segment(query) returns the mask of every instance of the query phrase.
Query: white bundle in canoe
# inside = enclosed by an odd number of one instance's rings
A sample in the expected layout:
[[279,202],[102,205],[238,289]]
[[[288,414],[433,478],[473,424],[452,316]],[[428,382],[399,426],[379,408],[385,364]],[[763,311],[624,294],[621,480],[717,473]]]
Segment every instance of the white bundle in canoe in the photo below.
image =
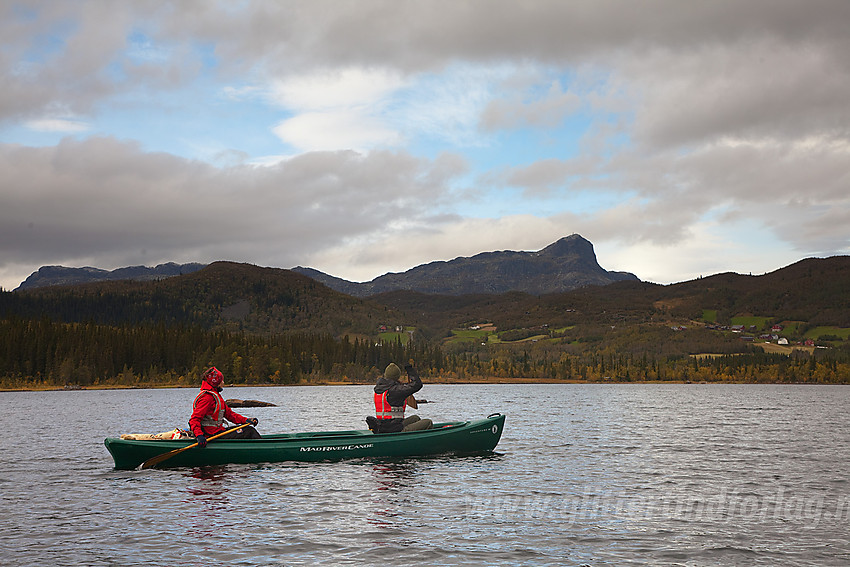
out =
[[122,434],[120,437],[125,440],[163,440],[186,439],[195,437],[190,432],[176,427],[175,429],[161,433],[149,434],[139,433],[141,434]]

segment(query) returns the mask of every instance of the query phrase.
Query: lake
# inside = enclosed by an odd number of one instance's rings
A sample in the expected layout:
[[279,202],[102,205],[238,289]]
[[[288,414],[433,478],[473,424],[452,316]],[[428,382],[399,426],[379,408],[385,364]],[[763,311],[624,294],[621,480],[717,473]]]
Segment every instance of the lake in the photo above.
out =
[[[706,565],[849,565],[850,550],[850,386],[820,386],[679,384],[675,385],[426,385],[417,414],[438,421],[481,418],[498,411],[507,415],[504,434],[495,454],[469,457],[245,465],[116,472],[102,439],[126,433],[153,433],[186,426],[196,389],[2,393],[3,458],[0,462],[0,497],[6,511],[0,518],[0,561],[5,565],[94,566],[165,565],[518,565],[539,566]],[[225,388],[224,397],[275,402],[279,407],[236,409],[245,416],[258,417],[260,433],[366,428],[363,418],[373,411],[370,386]]]

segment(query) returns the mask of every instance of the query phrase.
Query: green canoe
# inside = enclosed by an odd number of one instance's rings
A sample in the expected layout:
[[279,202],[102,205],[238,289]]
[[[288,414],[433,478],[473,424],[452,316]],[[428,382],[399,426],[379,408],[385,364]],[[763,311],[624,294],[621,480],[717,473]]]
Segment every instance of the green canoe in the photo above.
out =
[[[198,466],[232,463],[257,463],[264,462],[337,460],[358,458],[411,457],[447,454],[473,454],[490,452],[495,448],[501,437],[505,416],[501,414],[492,414],[485,419],[461,422],[437,423],[429,430],[398,433],[374,434],[367,430],[357,430],[265,435],[258,440],[214,440],[202,449],[195,447],[181,452],[161,463],[160,467]],[[195,440],[126,440],[108,437],[104,442],[115,462],[115,469],[134,469],[155,456],[190,445]]]

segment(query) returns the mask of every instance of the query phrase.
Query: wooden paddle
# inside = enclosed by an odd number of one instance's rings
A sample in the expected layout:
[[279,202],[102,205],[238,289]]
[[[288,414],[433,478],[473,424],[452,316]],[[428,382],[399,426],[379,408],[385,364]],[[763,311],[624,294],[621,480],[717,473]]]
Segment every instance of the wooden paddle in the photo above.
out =
[[[414,409],[418,408],[417,402],[411,393],[406,400],[406,404],[410,407]],[[414,361],[411,357],[408,362],[409,366],[414,366]],[[410,380],[409,375],[408,377],[408,383]]]
[[[197,442],[187,446],[164,453],[151,458],[144,462],[140,467],[142,469],[150,468],[182,452],[195,447],[199,445]],[[234,430],[250,425],[250,423],[243,424],[232,427],[207,438],[208,442],[224,435]]]

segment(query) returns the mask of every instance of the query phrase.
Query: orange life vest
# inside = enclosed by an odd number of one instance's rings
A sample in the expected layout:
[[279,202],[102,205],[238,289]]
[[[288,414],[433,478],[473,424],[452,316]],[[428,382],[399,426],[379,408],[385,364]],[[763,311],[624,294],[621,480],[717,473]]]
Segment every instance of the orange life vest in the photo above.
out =
[[391,406],[387,400],[387,391],[380,394],[374,393],[374,399],[377,419],[382,419],[386,420],[393,419],[403,419],[406,406],[406,399],[401,406]]

